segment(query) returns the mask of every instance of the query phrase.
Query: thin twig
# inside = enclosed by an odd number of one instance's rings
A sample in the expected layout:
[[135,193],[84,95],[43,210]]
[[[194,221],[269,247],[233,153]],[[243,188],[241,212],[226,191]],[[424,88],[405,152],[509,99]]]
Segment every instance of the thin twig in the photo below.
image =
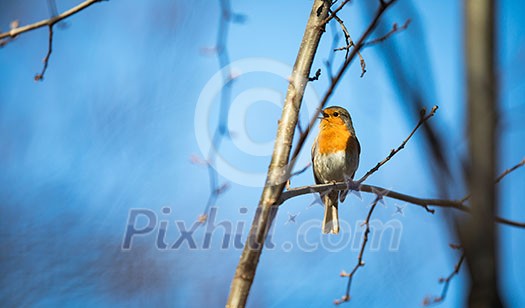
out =
[[454,270],[445,278],[440,278],[438,282],[443,283],[443,287],[441,293],[441,295],[437,297],[426,297],[423,302],[423,306],[428,306],[433,304],[437,304],[445,300],[451,280],[459,273],[461,266],[463,263],[465,259],[465,254],[463,251],[460,257],[460,258],[456,264],[455,263]]
[[495,182],[496,184],[500,182],[505,176],[519,168],[525,165],[525,157],[522,161],[512,167],[508,169],[507,169],[500,174],[497,178]]
[[34,81],[39,81],[43,80],[45,72],[46,72],[51,54],[52,53],[53,35],[53,27],[51,24],[49,27],[48,50],[47,53],[43,61],[43,68],[41,72],[41,73],[35,75],[34,79],[36,80]]
[[[409,18],[403,25],[402,27],[398,27],[396,22],[393,25],[392,30],[383,36],[368,42],[363,43],[361,50],[384,41],[394,34],[401,31],[406,30],[410,22]],[[351,39],[349,32],[341,19],[336,15],[332,17],[337,20],[341,27],[345,35],[346,43],[348,45],[338,48],[334,48],[333,51],[340,51],[344,50],[346,52],[345,57],[346,58],[350,49],[355,46],[354,42]],[[360,77],[363,77],[366,72],[366,64],[364,59],[360,52],[357,53],[360,59],[360,63],[362,72]]]
[[361,246],[358,256],[356,264],[350,273],[343,272],[339,275],[342,277],[348,277],[346,291],[344,296],[338,299],[333,302],[337,305],[350,300],[351,285],[353,278],[355,274],[359,268],[364,266],[365,264],[363,260],[364,251],[368,242],[370,230],[370,221],[372,214],[376,207],[378,203],[382,198],[382,196],[377,195],[374,200],[369,211],[365,221],[364,220],[365,229]]
[[[350,48],[355,46],[355,45],[352,39],[348,30],[344,24],[343,20],[338,17],[338,16],[334,14],[334,18],[340,25],[345,37],[345,39],[347,46],[345,47],[339,48],[335,48],[334,51],[341,50],[345,50],[345,61],[348,57]],[[362,73],[360,77],[363,77],[366,72],[366,63],[363,57],[360,52],[361,51],[357,51],[357,54],[360,60],[360,64]]]
[[[522,161],[510,168],[504,171],[496,178],[495,183],[496,184],[497,184],[506,176],[512,172],[516,170],[525,165],[525,157]],[[470,193],[460,200],[462,203],[470,199],[471,195]]]
[[309,81],[314,81],[318,80],[321,74],[321,69],[319,68],[316,72],[314,76],[308,78]]
[[[297,171],[291,173],[290,177],[287,182],[285,187],[287,191],[291,186],[291,181],[292,177],[299,175],[303,173],[310,168],[311,164],[309,161],[302,169],[301,169]],[[300,127],[299,124],[298,127]]]
[[292,173],[291,176],[291,177],[299,175],[303,173],[310,168],[311,164],[312,163],[307,163],[303,168],[299,170]]
[[330,15],[321,23],[321,27],[327,24],[331,19],[335,18],[336,14],[348,3],[352,0],[344,0],[335,10],[331,11],[330,10]]
[[58,22],[67,18],[98,2],[106,1],[108,0],[87,0],[72,8],[56,16],[49,19],[42,20],[38,22],[28,25],[20,27],[13,28],[6,32],[0,34],[0,40],[6,38],[14,38],[19,35],[23,33],[43,27],[48,26],[52,26]]
[[384,35],[380,37],[364,43],[364,47],[369,47],[376,44],[383,42],[396,33],[400,32],[407,29],[411,21],[411,19],[407,19],[404,24],[400,27],[395,22],[392,27],[392,28],[389,32]]
[[[52,52],[53,36],[53,26],[59,22],[73,15],[98,2],[104,1],[106,0],[88,0],[66,11],[59,15],[54,16],[48,19],[44,20],[28,25],[20,27],[12,27],[9,32],[0,33],[0,47],[2,47],[9,42],[13,40],[19,35],[23,33],[43,27],[47,26],[49,30],[48,47],[47,53],[43,61],[43,68],[41,72],[34,77],[35,81],[42,81],[45,73],[48,67],[50,57]],[[52,7],[51,10],[56,12],[56,7],[54,7],[54,11]]]
[[407,143],[421,125],[434,115],[439,106],[434,106],[427,115],[425,110],[421,110],[420,118],[417,124],[409,135],[401,144],[398,148],[392,150],[388,156],[371,169],[361,178],[356,182],[360,183],[364,182],[367,178],[378,170],[382,166],[387,162],[395,155],[404,148]]

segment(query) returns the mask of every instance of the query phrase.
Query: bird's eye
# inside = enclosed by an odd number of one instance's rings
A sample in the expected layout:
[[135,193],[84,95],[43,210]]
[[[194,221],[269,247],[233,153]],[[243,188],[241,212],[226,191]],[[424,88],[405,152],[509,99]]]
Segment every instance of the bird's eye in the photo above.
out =
[[333,115],[334,117],[338,117],[339,115],[339,113],[338,112],[334,112]]

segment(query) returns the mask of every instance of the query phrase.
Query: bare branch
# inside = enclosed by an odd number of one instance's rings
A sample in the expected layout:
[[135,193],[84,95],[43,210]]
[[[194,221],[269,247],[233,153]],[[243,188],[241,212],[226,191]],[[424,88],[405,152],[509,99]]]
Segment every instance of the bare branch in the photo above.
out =
[[48,51],[43,61],[43,68],[41,72],[41,73],[35,75],[34,79],[36,80],[34,81],[39,81],[43,80],[44,75],[47,69],[49,60],[50,57],[52,52],[53,36],[53,26],[49,26],[49,30],[48,47]]
[[[409,18],[403,25],[402,27],[398,27],[397,23],[393,23],[393,29],[383,36],[368,42],[365,42],[361,48],[362,49],[380,43],[384,41],[394,34],[402,31],[406,29],[410,22]],[[350,36],[349,32],[343,22],[338,16],[334,14],[333,17],[340,25],[342,29],[345,36],[346,44],[348,45],[341,47],[332,49],[335,51],[340,51],[344,50],[346,52],[345,57],[347,59],[349,51],[352,47],[356,47]],[[363,57],[359,51],[358,55],[360,59],[360,63],[362,72],[360,77],[363,77],[366,72],[366,63]]]
[[363,260],[364,251],[368,242],[370,230],[370,221],[372,214],[376,207],[378,203],[382,198],[382,196],[377,195],[373,202],[366,218],[364,222],[365,227],[366,227],[364,232],[363,239],[361,246],[360,251],[358,255],[357,262],[356,264],[350,273],[342,272],[339,276],[348,278],[346,291],[344,296],[338,299],[333,302],[337,305],[350,300],[351,285],[353,278],[355,274],[359,268],[364,266],[365,264]]
[[[496,184],[498,184],[501,180],[512,172],[516,170],[525,165],[525,157],[522,161],[510,168],[504,171],[496,178],[495,183]],[[467,194],[465,197],[460,200],[463,203],[469,199],[470,199],[471,195],[472,194]]]
[[[311,164],[310,162],[309,162],[301,169],[297,171],[291,173],[290,176],[290,177],[286,183],[285,189],[287,190],[290,189],[291,185],[291,181],[292,177],[299,175],[303,173],[310,168]],[[299,128],[299,123],[298,126]]]
[[323,26],[327,24],[330,20],[334,18],[339,11],[348,3],[352,0],[344,0],[339,6],[339,7],[332,11],[329,12],[331,13],[321,24],[321,26]]
[[0,47],[4,46],[9,42],[15,39],[19,35],[23,33],[47,26],[49,30],[48,46],[48,50],[46,55],[43,61],[43,68],[40,73],[35,75],[34,80],[37,81],[42,81],[45,73],[48,67],[50,57],[52,52],[53,36],[53,26],[59,22],[85,9],[95,3],[100,2],[106,0],[88,0],[59,15],[53,17],[49,19],[44,20],[28,25],[22,27],[18,27],[18,22],[14,23],[16,26],[11,28],[9,32],[0,33]]
[[60,21],[65,19],[77,13],[98,2],[106,1],[108,0],[87,0],[57,16],[34,23],[29,25],[18,27],[13,28],[6,32],[0,34],[0,40],[6,38],[14,38],[19,35],[23,33],[37,29],[46,26],[51,27]]
[[441,278],[440,277],[439,282],[444,284],[442,290],[441,295],[437,297],[426,297],[423,302],[423,306],[427,306],[440,303],[444,301],[446,297],[449,287],[451,280],[458,274],[462,264],[464,261],[465,257],[465,253],[463,251],[462,253],[459,260],[454,267],[454,270],[445,278]]
[[[345,60],[348,59],[349,51],[351,47],[355,47],[355,45],[352,39],[348,30],[344,24],[343,20],[340,19],[337,15],[333,14],[334,19],[339,23],[344,34],[347,46],[339,48],[335,48],[334,51],[342,50],[346,50],[345,56]],[[360,64],[362,72],[360,77],[363,77],[366,72],[366,63],[363,57],[359,51],[357,51],[357,55],[358,55],[360,60]]]
[[407,19],[404,24],[400,27],[395,22],[392,27],[392,28],[389,32],[384,35],[380,37],[367,42],[365,42],[363,47],[369,47],[376,44],[383,42],[396,33],[400,32],[407,29],[411,21],[411,19]]
[[[427,208],[430,206],[455,208],[464,211],[468,211],[468,207],[459,201],[444,199],[435,199],[421,198],[412,196],[391,190],[386,189],[382,187],[373,185],[361,184],[354,189],[358,191],[375,194],[378,191],[384,191],[384,196],[402,201],[408,202],[412,204],[421,206],[431,213],[434,213],[434,210]],[[292,198],[302,195],[314,193],[322,193],[328,190],[339,191],[343,191],[348,189],[347,183],[343,182],[332,184],[321,184],[291,188],[283,193],[277,204],[281,204],[285,201]]]
[[[408,202],[423,207],[427,212],[434,213],[435,209],[430,209],[429,206],[446,207],[454,208],[465,212],[469,212],[469,207],[465,205],[465,201],[469,198],[470,194],[460,200],[434,199],[420,198],[385,189],[377,186],[362,184],[369,176],[378,171],[380,167],[387,163],[392,157],[402,150],[420,126],[433,116],[439,107],[434,106],[428,114],[423,109],[420,114],[420,119],[417,124],[405,140],[397,148],[392,150],[388,156],[371,169],[360,179],[354,182],[356,186],[351,189],[371,193],[375,193],[378,191],[385,191],[385,196],[395,199]],[[291,198],[301,195],[313,193],[322,193],[328,190],[337,190],[342,191],[348,189],[348,183],[341,182],[334,184],[323,184],[292,188],[287,187],[287,191],[283,192],[276,204],[281,204]],[[494,220],[499,223],[516,227],[525,228],[525,223],[518,222],[495,216]],[[525,159],[514,166],[506,170],[495,180],[497,184],[507,175],[525,165]]]
[[[421,198],[386,189],[382,187],[371,185],[355,183],[357,185],[351,189],[359,191],[376,194],[378,191],[382,191],[384,197],[395,199],[423,207],[428,212],[433,214],[435,210],[428,207],[434,207],[453,208],[470,214],[470,208],[461,200],[436,199],[428,198]],[[348,183],[340,182],[341,183],[329,184],[322,184],[291,188],[281,194],[280,198],[276,204],[281,204],[290,199],[302,195],[314,193],[324,193],[327,191],[343,191],[348,189]],[[525,228],[525,222],[518,222],[497,216],[494,216],[494,221],[502,224],[521,228]]]
[[252,225],[232,281],[226,307],[245,307],[265,240],[277,209],[274,205],[284,188],[293,164],[289,164],[290,155],[294,134],[298,120],[300,108],[313,61],[321,37],[324,32],[324,26],[323,22],[328,16],[331,1],[325,0],[315,0],[309,17],[293,70],[283,107],[281,119],[278,125],[274,148],[265,184]]
[[420,119],[415,127],[406,139],[402,142],[398,148],[392,150],[388,156],[371,169],[361,178],[356,182],[360,183],[364,182],[367,178],[378,170],[382,166],[387,162],[395,155],[404,148],[407,143],[410,139],[415,133],[420,126],[433,116],[438,108],[438,106],[434,106],[428,114],[426,114],[426,110],[422,110],[420,114]]
[[296,176],[301,174],[305,172],[311,165],[311,163],[307,163],[303,168],[299,170],[292,173],[290,177]]
[[512,167],[508,169],[507,169],[500,174],[497,178],[495,182],[496,184],[498,183],[506,176],[517,169],[525,165],[525,157],[522,161]]

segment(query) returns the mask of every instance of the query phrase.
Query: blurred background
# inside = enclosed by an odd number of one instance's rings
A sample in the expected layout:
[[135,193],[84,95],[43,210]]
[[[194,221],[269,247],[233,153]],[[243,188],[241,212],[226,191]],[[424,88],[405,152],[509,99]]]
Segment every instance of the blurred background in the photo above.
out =
[[[241,249],[234,245],[235,233],[245,240],[262,189],[285,91],[312,3],[306,0],[250,2],[231,0],[233,18],[225,41],[233,75],[227,132],[217,155],[218,180],[225,187],[213,204],[214,214],[204,226],[195,222],[205,209],[210,194],[209,175],[205,162],[218,118],[223,71],[217,60],[217,36],[221,13],[219,1],[102,1],[55,26],[53,50],[43,82],[33,81],[47,51],[48,31],[44,28],[23,34],[0,49],[0,303],[5,307],[55,307],[224,306]],[[363,52],[368,71],[362,79],[358,62],[351,66],[328,105],[340,105],[350,110],[362,149],[358,178],[400,144],[416,124],[420,106],[440,105],[436,116],[431,119],[432,131],[419,131],[406,148],[366,182],[416,196],[463,198],[462,165],[466,153],[463,18],[461,1],[399,1],[385,16],[372,38],[388,33],[394,22],[412,21],[408,29]],[[355,266],[362,227],[372,196],[365,194],[349,197],[339,209],[347,227],[338,238],[319,235],[323,209],[312,194],[289,200],[280,208],[272,234],[273,248],[264,250],[248,303],[249,307],[328,306],[345,292],[346,282],[338,274]],[[417,206],[387,199],[374,213],[379,232],[375,248],[365,251],[365,265],[354,278],[350,306],[421,306],[424,299],[442,293],[438,279],[452,272],[460,254],[448,246],[458,242],[450,222],[453,211],[440,209],[433,216]],[[524,98],[525,37],[523,17],[525,2],[501,1],[498,6],[498,75],[500,83],[501,141],[499,170],[503,170],[521,161],[525,153]],[[525,306],[525,230],[500,225],[500,285],[504,303],[513,307]],[[329,85],[325,63],[329,58],[337,69],[345,54],[332,54],[333,36],[341,31],[337,24],[329,24],[319,47],[312,70],[322,69],[320,79],[309,84],[300,119],[304,126],[312,115],[317,102]],[[14,19],[23,25],[51,17],[49,2],[41,0],[0,1],[0,32],[6,32]],[[525,171],[517,170],[502,181],[500,188],[500,216],[519,221],[525,221]],[[354,1],[338,14],[357,41],[377,4],[372,1]],[[130,250],[121,249],[132,209],[142,209],[158,216],[152,232],[134,238]],[[451,284],[443,308],[465,305],[468,283],[465,266]],[[293,187],[314,184],[310,168],[291,181]],[[312,140],[310,136],[295,168],[300,169],[308,164]],[[69,9],[81,1],[56,0],[58,13]],[[173,248],[183,232],[193,229],[194,246],[188,240]],[[149,224],[144,214],[133,225],[140,230]],[[160,230],[168,247],[160,250],[157,238]],[[439,144],[443,158],[436,157],[433,145]],[[213,231],[209,245],[205,245],[206,230]],[[225,233],[232,236],[224,248]],[[345,45],[342,36],[336,47]],[[223,228],[230,222],[231,232]]]

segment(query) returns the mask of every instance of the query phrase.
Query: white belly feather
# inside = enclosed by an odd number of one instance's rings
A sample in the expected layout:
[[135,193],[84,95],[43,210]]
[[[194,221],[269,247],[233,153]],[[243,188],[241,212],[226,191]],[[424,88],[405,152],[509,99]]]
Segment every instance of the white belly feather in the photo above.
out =
[[339,152],[328,154],[321,154],[314,157],[314,167],[316,176],[320,182],[325,183],[336,182],[340,182],[345,180],[345,174],[350,177],[354,171],[348,172],[351,170],[346,170],[345,161],[346,160],[344,151],[339,151]]

